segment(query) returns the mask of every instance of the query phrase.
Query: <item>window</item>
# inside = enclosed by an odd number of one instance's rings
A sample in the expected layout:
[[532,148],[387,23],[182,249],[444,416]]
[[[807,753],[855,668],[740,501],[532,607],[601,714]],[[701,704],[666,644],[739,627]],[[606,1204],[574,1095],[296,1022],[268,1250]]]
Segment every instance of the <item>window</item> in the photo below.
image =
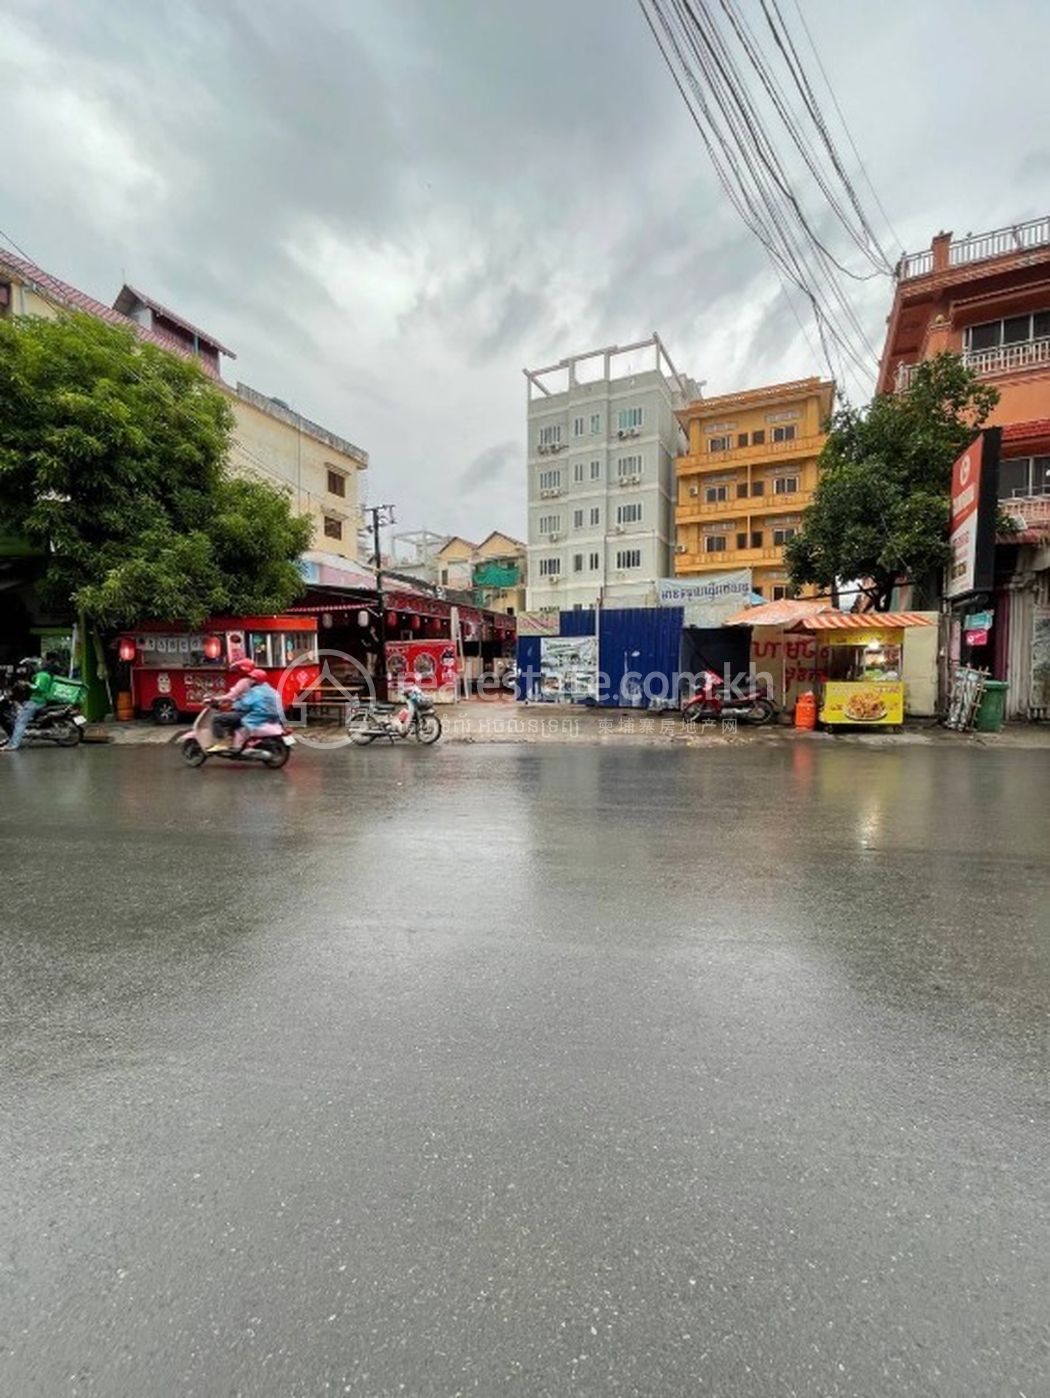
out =
[[1014,458],[1001,461],[999,476],[999,498],[1005,500],[1015,497],[1042,496],[1050,494],[1050,456],[1040,456],[1032,458]]
[[751,547],[757,549],[763,546],[764,535],[762,530],[753,530],[751,533]]
[[573,572],[578,573],[583,571],[583,565],[584,561],[583,554],[573,554]]
[[623,431],[641,428],[644,415],[642,407],[630,407],[618,410],[617,422],[618,430]]
[[740,532],[736,534],[736,549],[746,549],[748,545],[748,536],[746,532]]
[[592,414],[590,418],[590,430],[592,434],[598,434],[601,430],[601,418],[600,414]]
[[618,506],[616,517],[618,524],[636,523],[642,521],[642,505],[639,501]]
[[764,482],[760,480],[752,482],[751,491],[752,496],[762,496],[764,493]]
[[641,567],[641,549],[625,549],[616,551],[616,568],[620,570],[635,569]]
[[785,442],[794,440],[796,436],[796,427],[793,423],[789,425],[779,426],[772,428],[772,442]]
[[576,509],[573,513],[573,529],[582,529],[584,522],[584,511],[581,509]]
[[589,569],[592,571],[598,571],[600,567],[600,554],[597,552],[591,552],[589,555]]
[[578,437],[584,435],[585,426],[583,417],[576,417],[573,421],[573,436]]
[[745,431],[744,433],[739,433],[737,437],[737,447],[740,448],[748,447],[748,435]]
[[706,553],[724,552],[727,548],[727,540],[725,535],[709,535],[704,537],[704,549]]
[[772,539],[774,546],[781,546],[794,537],[797,533],[797,529],[793,527],[779,527],[772,530]]
[[788,591],[786,585],[774,584],[772,588],[772,601],[786,599]]
[[601,518],[600,507],[592,507],[590,510],[590,526],[599,526]]
[[748,496],[749,488],[747,482],[742,482],[737,485],[736,492],[737,498],[745,498]]
[[762,445],[765,441],[765,433],[764,429],[760,429],[753,432],[751,436],[751,441],[752,445]]
[[797,410],[785,410],[773,412],[766,415],[766,423],[773,423],[790,421],[800,419],[801,413]]
[[635,475],[640,476],[642,472],[642,458],[639,454],[618,458],[617,465],[617,474],[619,479],[625,479]]
[[550,534],[559,532],[561,528],[561,518],[560,514],[552,514],[554,515],[541,516],[538,523],[539,534]]
[[345,498],[346,492],[346,477],[340,472],[331,468],[327,468],[327,492],[341,498]]
[[324,537],[337,540],[341,540],[343,536],[343,522],[339,519],[325,515],[324,520]]
[[541,490],[560,490],[562,481],[560,470],[548,470],[539,472],[539,484]]
[[590,480],[599,480],[601,476],[601,460],[592,460],[590,463]]
[[584,463],[581,461],[573,463],[573,479],[574,483],[582,483],[584,480]]
[[705,499],[706,503],[715,503],[727,501],[729,497],[729,488],[725,485],[718,485],[705,488]]
[[560,425],[548,425],[540,428],[538,440],[539,446],[548,448],[560,445],[561,441],[562,430]]
[[726,451],[730,450],[731,438],[727,435],[710,437],[707,444],[709,453],[714,453]]
[[10,314],[11,299],[11,284],[6,281],[0,281],[0,318],[4,317]]
[[969,327],[964,334],[964,347],[967,352],[973,353],[1050,338],[1050,310],[1015,316]]
[[774,494],[778,495],[793,494],[797,493],[799,488],[799,480],[797,476],[785,476],[774,479]]
[[541,558],[539,562],[539,572],[541,577],[552,577],[559,576],[561,572],[561,559],[549,557],[547,558]]

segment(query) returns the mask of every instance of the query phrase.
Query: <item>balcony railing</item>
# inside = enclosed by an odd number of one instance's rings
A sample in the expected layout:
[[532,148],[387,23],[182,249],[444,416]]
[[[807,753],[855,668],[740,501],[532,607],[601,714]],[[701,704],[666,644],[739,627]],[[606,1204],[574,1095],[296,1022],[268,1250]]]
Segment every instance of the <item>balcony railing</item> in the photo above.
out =
[[767,459],[785,456],[818,457],[827,439],[821,434],[787,440],[734,448],[721,452],[705,452],[698,454],[684,454],[678,458],[676,467],[678,475],[686,475],[695,472],[763,464]]
[[[949,246],[949,267],[958,267],[1050,244],[1050,215],[1036,220],[953,241]],[[933,253],[931,248],[922,252],[901,257],[896,270],[897,279],[901,281],[929,274],[933,269]]]
[[[1050,339],[1040,339],[984,350],[963,352],[963,363],[979,377],[990,377],[1050,365]],[[918,363],[898,365],[895,383],[895,392],[901,392],[910,388],[918,368]]]

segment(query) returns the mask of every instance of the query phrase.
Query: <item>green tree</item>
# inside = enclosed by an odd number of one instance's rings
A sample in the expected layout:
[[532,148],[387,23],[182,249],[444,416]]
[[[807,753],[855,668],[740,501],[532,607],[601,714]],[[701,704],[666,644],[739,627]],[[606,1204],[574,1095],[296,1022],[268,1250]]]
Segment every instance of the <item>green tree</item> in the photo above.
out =
[[50,605],[78,609],[102,629],[113,629],[147,619],[172,619],[198,625],[208,614],[278,611],[303,590],[295,561],[310,542],[310,521],[291,515],[288,497],[270,485],[231,477],[225,467],[234,416],[225,397],[195,363],[138,340],[133,332],[84,316],[0,322],[0,526],[48,549],[41,593]]
[[799,533],[786,544],[785,556],[793,586],[812,583],[831,590],[839,580],[871,579],[878,610],[887,610],[893,588],[902,579],[919,580],[948,562],[949,503],[952,465],[990,415],[1000,397],[994,388],[982,384],[957,355],[943,354],[918,365],[909,390],[878,396],[863,410],[846,407],[834,414],[820,459],[820,479]]

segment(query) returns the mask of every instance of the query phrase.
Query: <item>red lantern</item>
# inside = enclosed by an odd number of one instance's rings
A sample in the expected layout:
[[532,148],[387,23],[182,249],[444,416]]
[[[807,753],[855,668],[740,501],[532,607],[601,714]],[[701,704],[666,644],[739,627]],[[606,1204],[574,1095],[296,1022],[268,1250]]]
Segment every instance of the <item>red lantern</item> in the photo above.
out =
[[130,662],[134,660],[136,653],[136,649],[135,642],[130,638],[122,638],[119,643],[119,659],[123,662]]
[[205,639],[204,646],[204,654],[206,659],[213,661],[220,659],[222,649],[222,642],[220,637],[214,635],[210,635]]
[[421,626],[421,618],[417,615],[412,615],[410,622],[410,626],[413,631],[419,631]]
[[396,627],[397,623],[397,614],[390,610],[386,615],[386,624],[388,628],[392,629]]

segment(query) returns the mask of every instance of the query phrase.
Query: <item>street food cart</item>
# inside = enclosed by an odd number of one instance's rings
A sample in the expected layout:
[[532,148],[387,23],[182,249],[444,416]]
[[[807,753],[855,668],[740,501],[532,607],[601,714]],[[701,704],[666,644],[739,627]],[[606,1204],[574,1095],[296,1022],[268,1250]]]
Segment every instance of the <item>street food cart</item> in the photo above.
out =
[[299,615],[209,619],[199,630],[165,623],[146,623],[118,638],[119,661],[128,666],[134,712],[153,715],[159,723],[175,723],[181,714],[198,712],[209,698],[229,688],[229,667],[238,660],[250,659],[267,672],[268,681],[278,690],[287,711],[302,691],[318,681],[317,617]]
[[830,611],[806,618],[799,623],[801,629],[817,633],[826,650],[826,670],[819,679],[819,721],[828,726],[898,728],[904,723],[906,691],[903,670],[905,638],[908,628],[935,624],[931,615],[919,613],[847,613]]

